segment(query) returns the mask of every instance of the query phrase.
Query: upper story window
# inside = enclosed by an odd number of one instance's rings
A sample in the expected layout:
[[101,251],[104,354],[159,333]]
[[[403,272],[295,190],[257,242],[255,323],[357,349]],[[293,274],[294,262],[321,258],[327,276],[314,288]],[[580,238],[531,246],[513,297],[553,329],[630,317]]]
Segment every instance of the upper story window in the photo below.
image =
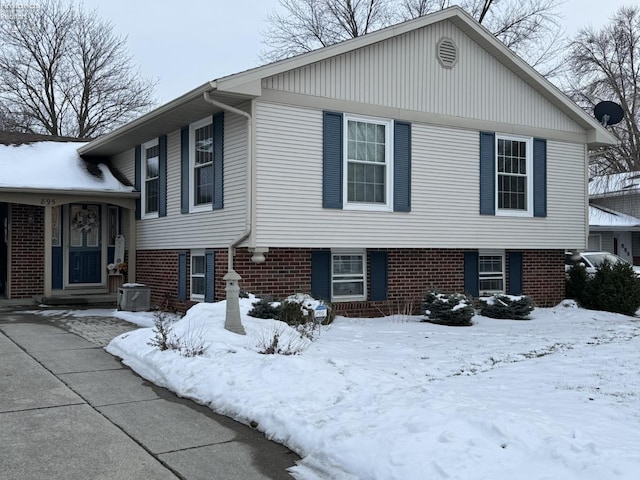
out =
[[143,212],[145,217],[154,217],[158,215],[159,205],[159,150],[158,139],[142,144],[142,179],[143,177],[142,188]]
[[392,197],[393,173],[393,163],[391,134],[394,123],[390,120],[385,120],[345,115],[344,164],[344,188],[345,208],[380,210],[391,211],[393,207]]
[[504,215],[531,215],[533,208],[533,189],[532,142],[530,138],[526,138],[496,135],[496,177],[497,213]]
[[190,126],[190,204],[191,210],[196,210],[202,206],[210,206],[213,201],[214,172],[213,168],[214,154],[213,124],[211,118],[209,117]]

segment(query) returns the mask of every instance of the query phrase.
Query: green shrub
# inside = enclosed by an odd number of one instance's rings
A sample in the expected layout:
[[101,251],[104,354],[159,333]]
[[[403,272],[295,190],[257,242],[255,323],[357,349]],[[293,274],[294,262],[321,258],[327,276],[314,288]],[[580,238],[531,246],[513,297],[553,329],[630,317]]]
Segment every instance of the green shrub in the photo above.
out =
[[267,297],[261,298],[258,302],[254,303],[252,310],[248,312],[248,315],[256,318],[267,319],[278,319],[281,310],[281,306],[273,306],[273,300]]
[[565,294],[566,298],[573,299],[577,301],[581,305],[585,306],[585,298],[587,285],[590,279],[589,275],[583,265],[577,263],[571,266],[567,274],[565,286],[566,290]]
[[533,311],[534,307],[530,299],[525,296],[515,297],[511,297],[503,295],[495,295],[484,301],[480,310],[480,314],[487,317],[501,319],[514,319],[518,320],[527,319],[530,313]]
[[335,315],[331,306],[319,301],[308,295],[299,293],[288,297],[283,301],[277,318],[291,326],[305,325],[306,323],[315,321],[315,310],[318,305],[323,305],[327,306],[327,315],[321,323],[325,325],[332,323]]
[[587,281],[582,298],[578,300],[584,307],[629,315],[633,316],[640,307],[640,284],[631,265],[625,262],[620,262],[614,265],[604,261],[596,270],[595,274]]
[[469,298],[462,294],[455,293],[447,295],[435,292],[428,292],[425,297],[424,307],[425,321],[440,324],[452,326],[468,326],[473,325],[472,318],[475,313],[474,309]]

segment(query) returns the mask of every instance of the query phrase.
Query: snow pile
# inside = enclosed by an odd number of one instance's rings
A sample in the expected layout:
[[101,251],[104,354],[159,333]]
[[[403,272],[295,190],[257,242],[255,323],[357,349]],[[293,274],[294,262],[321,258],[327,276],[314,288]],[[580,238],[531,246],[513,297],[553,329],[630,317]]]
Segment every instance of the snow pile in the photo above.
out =
[[552,309],[535,309],[529,322],[498,320],[475,316],[473,327],[461,329],[420,322],[421,317],[366,319],[339,318],[298,355],[259,355],[259,341],[277,329],[295,334],[294,330],[279,322],[248,317],[252,299],[242,299],[241,311],[246,337],[224,330],[225,302],[195,305],[174,327],[178,336],[197,332],[207,348],[203,356],[188,359],[171,350],[162,352],[148,345],[153,329],[141,329],[116,337],[107,348],[145,378],[247,424],[254,422],[270,438],[286,445],[303,457],[291,472],[297,479],[489,479],[496,480],[557,479],[570,480],[635,479],[640,476],[640,327],[638,320],[620,315],[579,309],[568,303]]
[[86,144],[81,142],[38,142],[19,146],[9,145],[0,145],[0,187],[40,188],[90,191],[104,191],[127,192],[134,191],[133,187],[123,185],[115,178],[107,167],[103,164],[97,165],[102,174],[102,178],[98,178],[88,172],[84,162],[77,153],[77,149]]

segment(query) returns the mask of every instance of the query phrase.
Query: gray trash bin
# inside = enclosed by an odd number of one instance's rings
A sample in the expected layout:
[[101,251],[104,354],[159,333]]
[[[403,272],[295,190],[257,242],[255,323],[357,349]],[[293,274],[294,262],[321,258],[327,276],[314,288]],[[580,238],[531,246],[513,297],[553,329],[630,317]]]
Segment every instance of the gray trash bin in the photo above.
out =
[[141,311],[146,311],[150,310],[150,288],[142,284],[125,284],[118,288],[117,310],[136,312]]

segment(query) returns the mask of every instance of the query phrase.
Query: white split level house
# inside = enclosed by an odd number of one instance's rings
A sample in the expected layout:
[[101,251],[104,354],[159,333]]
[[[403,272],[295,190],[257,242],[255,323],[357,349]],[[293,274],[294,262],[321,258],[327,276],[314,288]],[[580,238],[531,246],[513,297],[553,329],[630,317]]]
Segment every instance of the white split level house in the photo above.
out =
[[347,315],[380,314],[398,304],[420,305],[426,291],[527,294],[539,305],[553,305],[564,296],[564,250],[588,247],[587,149],[616,143],[610,133],[457,6],[306,54],[209,81],[131,122],[77,149],[85,161],[109,163],[129,180],[139,195],[136,208],[119,211],[120,224],[135,229],[135,246],[127,241],[127,259],[135,259],[135,281],[151,286],[152,303],[183,310],[195,302],[225,299],[225,276],[230,270],[239,273],[242,290],[278,298],[301,292],[331,301],[338,312]]

